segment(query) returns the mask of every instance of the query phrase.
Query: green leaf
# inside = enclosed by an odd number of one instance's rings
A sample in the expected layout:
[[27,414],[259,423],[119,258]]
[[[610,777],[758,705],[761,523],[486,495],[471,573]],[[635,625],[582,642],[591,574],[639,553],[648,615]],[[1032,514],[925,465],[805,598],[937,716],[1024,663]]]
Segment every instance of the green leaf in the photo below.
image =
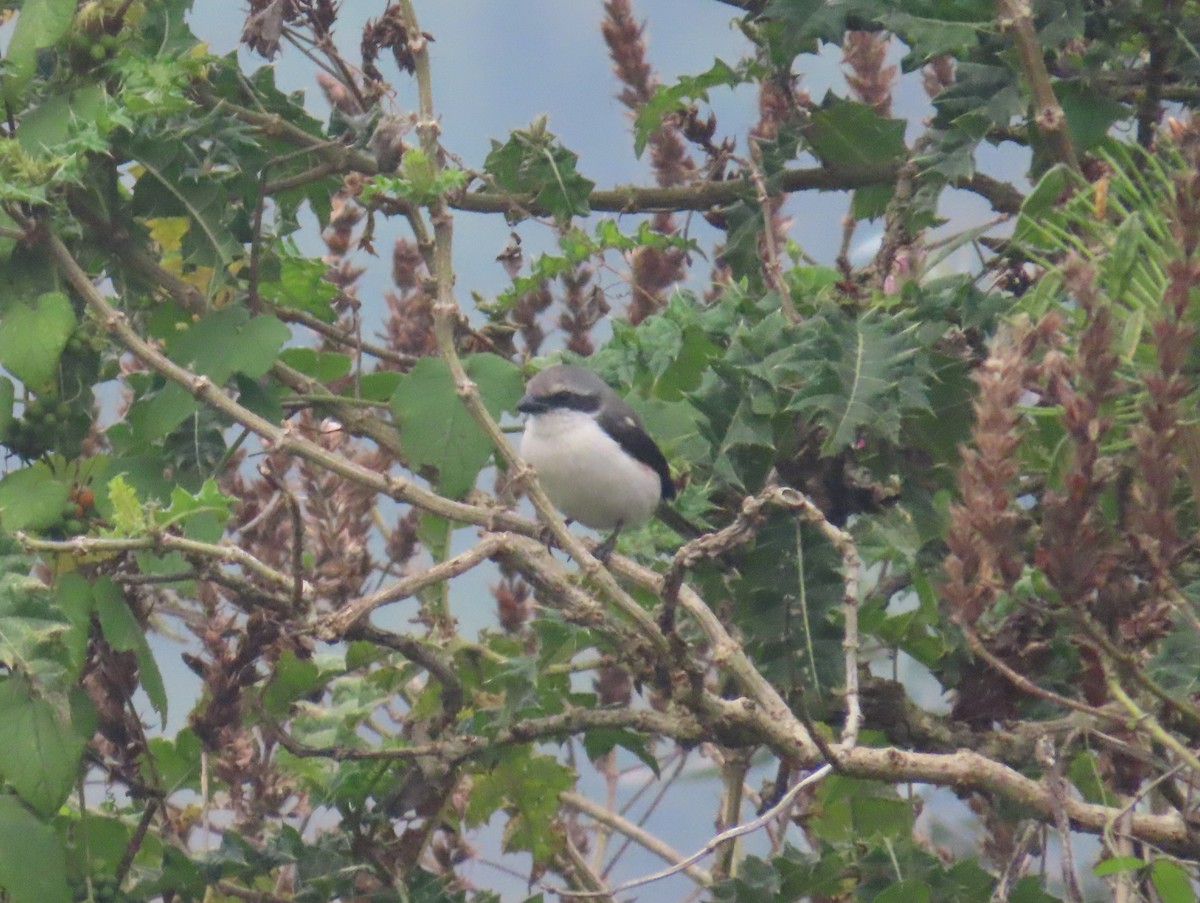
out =
[[224,272],[232,262],[243,254],[243,246],[227,218],[237,206],[231,202],[229,190],[218,172],[200,172],[203,162],[194,158],[194,148],[187,142],[165,141],[156,133],[153,138],[145,135],[130,147],[130,152],[145,171],[134,186],[133,202],[134,212],[143,217],[187,216],[191,224],[184,236],[182,251],[185,261]]
[[884,118],[869,106],[857,102],[840,100],[829,96],[821,108],[813,113],[805,135],[815,155],[826,165],[832,168],[897,163],[905,156],[906,150],[904,142],[905,120]]
[[118,474],[110,480],[107,486],[107,493],[112,510],[112,520],[116,534],[123,536],[135,536],[145,532],[150,522],[149,515],[136,491],[123,474]]
[[1162,903],[1193,903],[1197,899],[1189,879],[1187,871],[1174,861],[1165,859],[1157,859],[1150,865],[1150,876],[1154,887]]
[[595,729],[585,732],[583,739],[584,748],[589,758],[594,761],[619,746],[632,753],[653,772],[656,777],[661,777],[659,763],[651,750],[646,736],[630,730],[615,728],[611,729]]
[[1064,198],[1064,193],[1071,178],[1071,171],[1065,166],[1060,164],[1051,168],[1044,173],[1034,188],[1025,198],[1014,231],[1014,241],[1032,243],[1044,248],[1048,243],[1052,244],[1054,240],[1043,228],[1042,221]]
[[830,320],[828,338],[832,341],[815,364],[816,369],[797,391],[788,408],[806,413],[828,429],[823,448],[824,454],[831,454],[852,444],[862,430],[892,440],[898,435],[902,411],[924,408],[923,388],[917,379],[914,358],[917,349],[914,328],[879,315],[867,314],[854,320]]
[[[233,500],[221,492],[215,480],[209,479],[204,482],[199,492],[193,494],[178,486],[173,489],[171,496],[171,504],[165,511],[155,512],[155,524],[161,529],[186,522],[203,514],[211,514],[223,525],[228,520],[230,507]],[[220,532],[216,536],[206,537],[206,541],[214,542],[219,538]]]
[[166,722],[168,702],[162,678],[142,628],[127,605],[120,589],[108,576],[98,578],[94,586],[96,610],[102,633],[106,641],[117,651],[130,651],[134,653],[138,664],[140,681],[153,707],[160,715],[164,727]]
[[709,89],[721,86],[735,86],[747,80],[748,72],[744,64],[735,69],[718,58],[707,71],[695,75],[683,76],[676,84],[657,87],[652,97],[638,109],[634,123],[636,156],[641,156],[651,135],[662,126],[664,117],[683,108],[692,101],[699,100],[707,101]]
[[418,205],[429,205],[438,198],[463,187],[469,179],[467,173],[461,169],[447,167],[439,170],[434,167],[423,151],[418,148],[411,148],[404,152],[399,176],[377,175],[369,182],[359,200],[365,204],[382,194],[404,199]]
[[1094,876],[1103,877],[1123,872],[1140,870],[1147,863],[1140,858],[1135,856],[1116,856],[1098,863],[1093,870]]
[[323,383],[330,382],[347,374],[350,370],[352,362],[348,355],[334,352],[321,352],[308,348],[289,348],[283,350],[278,357],[281,362]]
[[7,573],[0,577],[0,663],[13,670],[18,669],[31,674],[37,672],[41,662],[57,662],[63,636],[71,627],[59,610],[51,604],[47,588],[40,580],[25,573]]
[[58,480],[46,464],[39,462],[28,467],[11,472],[0,481],[0,524],[6,530],[45,530],[61,524],[63,509],[69,497],[70,489],[67,483]]
[[100,85],[91,85],[82,89],[51,97],[23,116],[17,131],[18,142],[29,154],[63,153],[62,145],[68,141],[73,129],[95,121],[107,103],[107,95]]
[[1054,86],[1054,92],[1064,111],[1071,140],[1077,151],[1087,150],[1102,142],[1112,125],[1131,116],[1133,111],[1128,105],[1120,103],[1103,94],[1096,91],[1094,87],[1081,80],[1057,81]]
[[5,307],[0,318],[0,365],[30,387],[40,390],[55,378],[62,352],[76,324],[76,318],[68,297],[60,292],[49,292],[42,295],[31,305],[18,302]]
[[61,575],[54,585],[54,594],[58,609],[70,622],[71,628],[62,635],[69,655],[73,678],[78,677],[85,665],[94,603],[91,584],[79,573],[73,571]]
[[503,845],[506,851],[529,851],[536,862],[545,862],[555,852],[561,849],[562,839],[558,832],[545,830],[552,823],[558,810],[559,795],[574,786],[575,776],[571,769],[551,756],[532,754],[527,747],[504,751],[491,771],[476,777],[466,814],[467,824],[474,825],[484,824],[496,810],[504,808],[510,816],[504,832]]
[[194,371],[209,376],[215,383],[222,384],[234,373],[240,373],[252,378],[263,376],[275,361],[283,344],[290,336],[290,329],[276,318],[269,316],[253,317],[242,307],[230,306],[207,315],[168,343],[168,355],[178,364],[191,366]]
[[[412,466],[434,472],[440,491],[457,498],[473,487],[477,475],[486,463],[492,451],[491,441],[474,421],[458,396],[449,370],[440,358],[423,358],[404,376],[392,397],[391,403],[403,449]],[[463,363],[467,373],[476,384],[486,407],[493,417],[514,408],[524,389],[518,367],[495,355],[481,354],[464,358]]]
[[931,896],[931,890],[927,882],[920,879],[910,879],[896,883],[873,898],[873,903],[929,903]]
[[28,805],[44,815],[51,815],[61,806],[75,785],[85,741],[49,701],[33,696],[28,680],[19,673],[14,673],[0,683],[0,722],[5,726],[0,735],[0,775]]
[[270,682],[264,690],[262,700],[266,711],[274,717],[281,718],[287,715],[291,703],[300,698],[308,695],[315,689],[324,684],[325,680],[317,663],[310,658],[300,660],[292,650],[286,650],[275,664]]
[[939,7],[934,15],[927,11],[893,9],[884,12],[880,19],[885,28],[901,39],[910,48],[910,55],[905,61],[905,71],[910,71],[935,56],[952,53],[976,46],[981,34],[989,33],[995,30],[991,4],[977,4],[974,11],[980,13],[978,18],[970,17],[971,10],[967,4],[957,3]]
[[[1062,903],[1061,898],[1053,896],[1045,891],[1042,886],[1044,878],[1038,875],[1028,875],[1018,880],[1013,886],[1008,897],[1008,903]],[[986,897],[981,894],[975,899],[982,900]]]
[[[358,381],[358,396],[364,399],[374,401],[388,401],[392,396],[403,379],[403,375],[394,371],[381,371],[376,373],[364,374]],[[350,387],[348,391],[352,392],[354,387]]]
[[51,827],[38,819],[23,806],[15,796],[0,793],[0,887],[6,891],[12,903],[71,903],[71,896],[66,877],[66,857],[60,841]]
[[329,266],[320,260],[307,258],[296,255],[289,255],[282,258],[278,280],[264,281],[260,286],[260,293],[266,298],[281,306],[304,311],[312,314],[324,322],[331,322],[336,318],[331,304],[337,293],[337,287],[327,280]]
[[533,195],[535,204],[546,208],[557,220],[565,222],[573,216],[584,216],[590,212],[589,195],[595,183],[585,178],[576,171],[578,155],[557,143],[555,136],[546,129],[544,118],[534,123],[529,129],[514,131],[504,145],[494,141],[483,166],[500,190],[513,195]]
[[14,110],[21,109],[20,99],[25,85],[34,74],[38,51],[56,44],[67,32],[76,8],[76,0],[26,0],[21,7],[4,59],[5,69],[3,80],[5,102]]
[[138,400],[127,414],[127,422],[136,440],[141,443],[152,443],[167,435],[195,413],[199,408],[198,400],[179,384],[172,382]]

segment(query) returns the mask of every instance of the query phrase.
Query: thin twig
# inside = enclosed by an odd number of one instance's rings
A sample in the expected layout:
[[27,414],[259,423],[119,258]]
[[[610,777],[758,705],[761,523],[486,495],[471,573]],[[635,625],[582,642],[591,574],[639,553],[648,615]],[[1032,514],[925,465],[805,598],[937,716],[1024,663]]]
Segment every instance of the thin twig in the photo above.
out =
[[1061,866],[1064,887],[1070,903],[1083,903],[1083,897],[1074,865],[1070,822],[1066,812],[1066,800],[1069,792],[1062,774],[1062,767],[1052,738],[1045,734],[1037,743],[1035,749],[1039,763],[1043,766],[1045,782],[1049,787],[1054,805],[1053,817],[1056,829],[1059,835]]
[[972,627],[964,623],[960,624],[972,653],[979,657],[1022,692],[1095,717],[1107,720],[1118,720],[1114,714],[1043,688],[1015,670],[989,650]]
[[382,588],[374,593],[351,601],[337,611],[323,619],[317,628],[317,636],[332,642],[340,638],[357,623],[362,621],[375,610],[385,605],[405,599],[427,587],[464,573],[509,547],[514,539],[508,534],[494,533],[485,535],[480,541],[463,553],[434,565],[422,573],[405,578]]
[[796,322],[800,319],[783,274],[775,239],[775,232],[772,221],[775,213],[773,200],[768,191],[765,178],[761,167],[761,150],[757,140],[751,136],[749,146],[750,154],[748,160],[739,160],[749,173],[755,189],[756,199],[763,217],[762,244],[764,253],[763,270],[767,285],[777,293],[781,308],[789,321]]
[[[641,846],[665,861],[672,864],[682,862],[685,857],[655,835],[610,810],[598,805],[585,797],[573,792],[565,792],[560,795],[560,802],[586,815]],[[697,884],[706,887],[713,883],[713,875],[706,870],[693,864],[682,868],[683,872]]]
[[[825,778],[833,769],[828,765],[823,765],[795,785],[780,801],[777,805],[756,819],[722,832],[712,839],[696,852],[667,868],[617,886],[604,893],[622,893],[654,883],[681,872],[712,853],[722,845],[761,828],[769,822],[784,808],[790,805],[799,792]],[[585,894],[545,885],[546,890],[561,896],[594,897],[598,894]]]
[[298,501],[286,484],[274,474],[268,460],[263,460],[258,467],[259,473],[264,479],[286,502],[292,524],[292,565],[293,577],[292,600],[293,607],[296,612],[302,611],[305,598],[304,563],[304,522],[302,509]]

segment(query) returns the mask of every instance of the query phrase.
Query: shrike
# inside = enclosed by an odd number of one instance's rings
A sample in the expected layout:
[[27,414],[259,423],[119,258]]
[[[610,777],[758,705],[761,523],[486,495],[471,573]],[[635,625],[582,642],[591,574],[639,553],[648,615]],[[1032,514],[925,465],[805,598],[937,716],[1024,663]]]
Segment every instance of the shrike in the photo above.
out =
[[566,517],[595,529],[612,532],[595,552],[601,560],[610,555],[621,528],[638,526],[648,521],[663,500],[676,496],[666,459],[631,407],[594,372],[570,365],[552,365],[530,379],[518,410],[528,415],[519,454],[534,467],[547,496]]

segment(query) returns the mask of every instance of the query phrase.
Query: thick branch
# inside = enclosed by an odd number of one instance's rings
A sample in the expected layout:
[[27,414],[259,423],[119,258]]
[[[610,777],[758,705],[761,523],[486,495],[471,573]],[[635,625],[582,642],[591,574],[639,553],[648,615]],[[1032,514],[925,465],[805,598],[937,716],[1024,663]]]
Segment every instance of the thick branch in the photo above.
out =
[[560,714],[516,722],[509,728],[499,730],[491,736],[460,736],[430,743],[397,748],[365,748],[342,746],[312,747],[297,740],[273,725],[272,734],[284,748],[294,755],[307,758],[326,758],[338,761],[406,761],[429,757],[453,766],[477,757],[490,755],[497,748],[562,738],[593,729],[624,728],[672,738],[684,744],[698,743],[706,736],[700,724],[683,713],[664,714],[650,709],[574,709]]
[[1068,131],[1065,114],[1054,93],[1037,34],[1029,0],[996,0],[997,21],[1001,31],[1012,33],[1022,69],[1028,82],[1034,106],[1034,124],[1045,137],[1052,156],[1058,161],[1078,171],[1079,162]]
[[[620,186],[593,190],[588,199],[590,209],[596,212],[629,213],[686,210],[702,211],[754,198],[754,187],[747,178],[718,182],[698,182],[690,185],[667,187]],[[198,102],[211,109],[218,109],[297,147],[310,149],[317,158],[331,162],[340,170],[375,175],[378,171],[375,160],[369,155],[341,145],[331,144],[285,122],[278,116],[257,111],[217,98],[205,88],[199,86],[194,93]],[[843,191],[893,182],[899,169],[895,165],[858,167],[820,167],[786,170],[771,179],[768,186],[772,193],[789,193],[808,190]],[[497,213],[520,211],[540,217],[550,212],[534,202],[532,196],[510,196],[481,192],[464,192],[448,199],[448,207],[466,212]],[[986,176],[978,174],[951,182],[954,187],[978,193],[989,201],[997,212],[1014,213],[1019,210],[1022,195],[1012,186]]]

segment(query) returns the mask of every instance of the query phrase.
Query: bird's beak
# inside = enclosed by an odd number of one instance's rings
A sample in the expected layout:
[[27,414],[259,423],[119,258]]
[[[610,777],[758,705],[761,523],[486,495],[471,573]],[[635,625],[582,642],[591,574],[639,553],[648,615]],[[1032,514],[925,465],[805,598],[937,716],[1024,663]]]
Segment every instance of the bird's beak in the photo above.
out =
[[517,410],[522,413],[531,414],[541,413],[548,409],[544,400],[536,396],[527,393],[520,401],[517,406]]

